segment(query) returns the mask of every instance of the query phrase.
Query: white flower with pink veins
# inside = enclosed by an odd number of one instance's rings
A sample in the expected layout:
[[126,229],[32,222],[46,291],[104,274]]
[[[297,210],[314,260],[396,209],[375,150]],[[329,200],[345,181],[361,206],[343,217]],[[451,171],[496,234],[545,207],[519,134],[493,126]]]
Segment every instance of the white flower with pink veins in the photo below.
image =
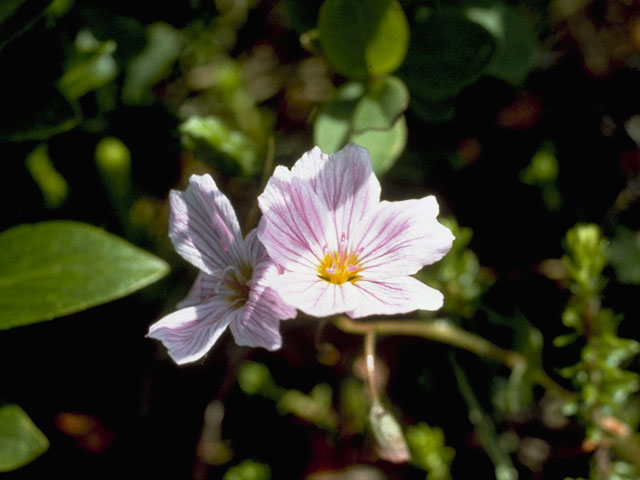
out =
[[437,310],[443,305],[443,294],[411,277],[424,266],[439,261],[450,249],[454,238],[452,232],[437,221],[439,209],[436,199],[431,195],[421,199],[389,202],[380,200],[380,184],[373,171],[367,150],[353,143],[332,155],[323,154],[317,146],[302,156],[290,170],[282,166],[278,166],[258,200],[263,216],[258,228],[258,235],[269,255],[283,270],[284,274],[273,277],[271,286],[287,303],[309,315],[320,317],[343,313],[355,318],[378,314],[400,314],[420,309]]

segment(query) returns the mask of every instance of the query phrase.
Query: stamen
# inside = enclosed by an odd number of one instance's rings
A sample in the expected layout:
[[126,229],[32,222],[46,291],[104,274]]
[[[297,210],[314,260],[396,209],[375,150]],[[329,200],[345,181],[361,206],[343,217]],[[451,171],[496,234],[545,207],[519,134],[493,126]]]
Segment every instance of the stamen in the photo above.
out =
[[361,278],[358,274],[362,269],[358,258],[355,253],[349,253],[346,248],[342,247],[337,251],[332,253],[328,252],[320,263],[317,269],[319,278],[333,284],[340,285],[349,282],[354,283]]

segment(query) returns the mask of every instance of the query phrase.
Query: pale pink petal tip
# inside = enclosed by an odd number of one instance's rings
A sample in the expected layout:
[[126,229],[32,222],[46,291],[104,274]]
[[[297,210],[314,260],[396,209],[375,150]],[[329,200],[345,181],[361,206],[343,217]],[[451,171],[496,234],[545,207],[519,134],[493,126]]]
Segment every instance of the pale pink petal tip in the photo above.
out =
[[168,315],[152,325],[149,330],[148,336],[162,341],[172,359],[178,364],[193,362],[203,357],[215,343],[234,318],[234,312],[225,311],[226,305],[216,299],[178,310]]

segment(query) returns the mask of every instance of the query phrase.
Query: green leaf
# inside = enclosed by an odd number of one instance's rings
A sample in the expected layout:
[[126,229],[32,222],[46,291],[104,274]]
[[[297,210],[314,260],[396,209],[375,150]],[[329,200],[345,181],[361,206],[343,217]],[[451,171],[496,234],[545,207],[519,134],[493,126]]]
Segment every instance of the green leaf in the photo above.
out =
[[168,272],[168,266],[164,261],[97,227],[72,221],[52,221],[33,224],[23,224],[0,233],[0,330],[47,320],[75,312],[125,296],[158,280]]
[[[427,121],[444,121],[452,116],[453,100],[460,90],[477,80],[490,64],[496,50],[496,43],[492,35],[482,26],[466,18],[461,10],[451,8],[429,13],[424,19],[420,19],[412,30],[411,42],[407,59],[398,74],[405,81],[412,95],[411,109],[417,106],[417,113],[426,117]],[[430,114],[432,108],[435,112]]]
[[52,0],[2,0],[0,3],[0,49],[15,38],[35,24]]
[[251,175],[257,173],[260,168],[258,152],[258,148],[252,140],[242,132],[231,128],[222,119],[212,116],[203,117],[193,116],[179,126],[183,146],[188,150],[192,151],[197,158],[230,175]]
[[405,117],[401,116],[389,130],[370,130],[360,133],[353,134],[349,140],[368,149],[371,156],[372,165],[374,170],[377,175],[381,175],[387,172],[392,166],[403,151],[407,140],[407,129]]
[[407,88],[401,80],[396,77],[385,77],[371,82],[367,86],[359,82],[349,82],[338,89],[331,100],[320,109],[314,125],[314,143],[327,153],[334,153],[351,141],[369,149],[375,172],[379,175],[384,174],[393,164],[403,151],[407,141],[407,128],[403,113],[407,107],[409,96]]
[[637,233],[624,227],[618,227],[616,231],[615,235],[608,247],[609,257],[610,262],[614,269],[619,282],[627,284],[640,284],[640,238]]
[[392,127],[408,106],[409,98],[409,92],[405,84],[397,77],[390,76],[373,82],[370,84],[366,93],[359,101],[353,113],[352,126],[355,132],[363,131],[371,129],[388,129]]
[[371,76],[391,73],[400,66],[407,52],[409,29],[405,14],[397,0],[325,0],[319,15],[319,25],[320,41],[325,54],[338,72],[350,78],[361,79]]
[[0,407],[0,472],[5,472],[17,469],[31,462],[48,450],[49,442],[45,436],[34,424],[21,407],[13,404],[9,404]]
[[485,27],[495,38],[497,45],[496,53],[486,73],[516,85],[522,85],[533,67],[533,56],[536,46],[535,34],[531,26],[524,17],[520,9],[508,5],[494,4],[490,8],[470,7],[466,13],[467,18]]

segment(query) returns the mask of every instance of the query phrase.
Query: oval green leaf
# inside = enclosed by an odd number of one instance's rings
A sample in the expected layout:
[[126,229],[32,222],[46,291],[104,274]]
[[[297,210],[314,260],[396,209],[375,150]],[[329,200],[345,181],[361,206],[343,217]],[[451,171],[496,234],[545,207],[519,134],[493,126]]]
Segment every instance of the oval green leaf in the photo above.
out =
[[0,407],[0,472],[5,472],[17,469],[31,462],[44,453],[49,448],[49,443],[46,437],[35,425],[22,408],[17,405],[9,404]]
[[409,37],[409,27],[405,14],[397,0],[325,0],[319,15],[319,25],[320,41],[325,54],[338,72],[350,78],[361,79],[371,76],[391,73],[400,66],[407,52]]
[[70,221],[51,221],[14,227],[0,234],[0,330],[52,319],[64,315],[80,311],[127,295],[152,283],[166,275],[169,269],[166,262],[99,228],[86,224]]

